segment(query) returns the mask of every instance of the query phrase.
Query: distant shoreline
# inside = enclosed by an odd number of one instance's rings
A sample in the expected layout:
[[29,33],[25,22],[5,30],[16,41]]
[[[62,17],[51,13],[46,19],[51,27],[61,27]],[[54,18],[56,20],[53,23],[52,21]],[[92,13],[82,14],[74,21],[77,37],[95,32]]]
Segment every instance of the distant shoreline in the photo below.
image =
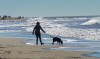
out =
[[1,19],[0,17],[0,20],[21,20],[25,18],[18,19],[20,18],[11,18]]
[[14,20],[23,19],[25,18],[21,16],[15,17],[13,17],[5,15],[4,16],[0,16],[0,20]]

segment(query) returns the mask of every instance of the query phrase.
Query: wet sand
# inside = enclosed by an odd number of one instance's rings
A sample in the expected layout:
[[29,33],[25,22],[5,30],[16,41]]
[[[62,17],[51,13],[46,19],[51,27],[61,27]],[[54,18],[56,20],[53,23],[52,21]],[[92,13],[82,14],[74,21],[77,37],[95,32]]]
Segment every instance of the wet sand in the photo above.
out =
[[60,46],[46,45],[27,45],[23,43],[25,43],[25,39],[21,39],[9,38],[0,38],[0,59],[100,59],[100,58],[90,57],[83,56],[82,54],[87,54],[91,52],[79,51],[67,51],[53,50],[48,50],[48,48],[55,48]]

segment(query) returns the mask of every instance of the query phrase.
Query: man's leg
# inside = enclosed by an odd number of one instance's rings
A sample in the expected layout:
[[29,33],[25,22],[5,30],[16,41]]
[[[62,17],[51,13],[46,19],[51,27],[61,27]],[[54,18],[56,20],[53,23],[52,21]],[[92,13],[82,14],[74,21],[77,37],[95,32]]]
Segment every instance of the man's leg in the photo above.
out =
[[38,35],[36,35],[36,45],[38,45]]
[[41,35],[38,35],[40,40],[41,45],[45,44],[43,42],[42,44]]

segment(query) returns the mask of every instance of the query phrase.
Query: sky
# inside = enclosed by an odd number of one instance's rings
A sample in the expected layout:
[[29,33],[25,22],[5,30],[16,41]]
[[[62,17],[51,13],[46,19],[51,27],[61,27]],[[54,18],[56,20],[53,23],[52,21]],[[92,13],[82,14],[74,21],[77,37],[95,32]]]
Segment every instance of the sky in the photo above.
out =
[[100,15],[100,0],[0,0],[0,13],[1,17],[3,15],[15,16],[13,17],[17,16],[32,17],[43,17],[48,16],[46,17],[51,16],[80,16],[95,15]]

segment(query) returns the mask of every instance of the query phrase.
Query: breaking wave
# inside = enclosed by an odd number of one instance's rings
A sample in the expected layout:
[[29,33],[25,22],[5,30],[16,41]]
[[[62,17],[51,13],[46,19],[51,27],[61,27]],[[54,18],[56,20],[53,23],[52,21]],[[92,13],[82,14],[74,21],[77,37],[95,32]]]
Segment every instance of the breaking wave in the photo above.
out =
[[97,18],[93,18],[88,21],[85,22],[80,25],[93,25],[100,24],[100,17],[95,17]]

